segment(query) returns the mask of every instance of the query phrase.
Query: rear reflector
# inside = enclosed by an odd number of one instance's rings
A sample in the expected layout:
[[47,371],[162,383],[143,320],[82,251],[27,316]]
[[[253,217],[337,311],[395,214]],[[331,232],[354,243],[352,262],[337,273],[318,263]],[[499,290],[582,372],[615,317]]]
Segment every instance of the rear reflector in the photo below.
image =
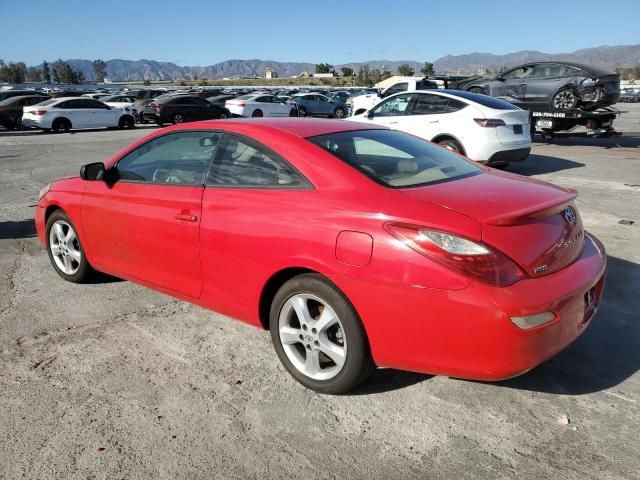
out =
[[526,316],[521,316],[511,317],[511,321],[521,329],[528,329],[536,327],[551,321],[555,318],[555,314],[551,312],[542,313]]
[[499,119],[474,119],[476,123],[482,127],[489,128],[495,128],[499,126],[506,126],[506,124],[503,120]]

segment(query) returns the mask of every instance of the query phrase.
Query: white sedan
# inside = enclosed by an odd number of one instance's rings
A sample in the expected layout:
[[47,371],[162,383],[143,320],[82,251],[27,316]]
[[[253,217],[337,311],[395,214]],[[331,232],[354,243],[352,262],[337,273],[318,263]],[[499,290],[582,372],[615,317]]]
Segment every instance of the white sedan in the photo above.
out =
[[132,128],[136,125],[131,110],[111,107],[100,101],[85,97],[63,97],[48,100],[30,107],[23,107],[23,125],[27,127],[64,132],[74,129],[118,127],[123,128]]
[[455,90],[421,90],[389,96],[369,110],[345,120],[386,126],[396,130],[403,131],[436,143],[476,161],[493,165],[521,161],[528,157],[531,147],[531,141],[528,112],[502,100],[475,93]]
[[297,110],[278,97],[270,94],[258,93],[260,94],[250,94],[237,97],[226,101],[225,105],[228,110],[234,115],[246,117],[280,117],[297,116]]

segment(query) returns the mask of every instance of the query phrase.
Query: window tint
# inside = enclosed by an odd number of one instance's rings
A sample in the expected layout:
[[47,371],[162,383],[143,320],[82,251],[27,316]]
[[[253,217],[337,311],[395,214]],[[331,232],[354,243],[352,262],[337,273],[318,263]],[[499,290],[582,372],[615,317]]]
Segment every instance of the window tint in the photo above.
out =
[[271,97],[266,96],[262,96],[257,98],[256,101],[262,103],[271,103]]
[[192,101],[194,104],[200,107],[207,107],[207,109],[210,105],[210,103],[206,100],[202,98],[193,98]]
[[416,94],[411,109],[411,115],[439,114],[450,113],[457,111],[465,107],[467,105],[462,102],[451,98],[438,95],[420,94]]
[[462,98],[462,99],[474,102],[489,108],[500,110],[519,110],[521,109],[505,101],[485,95],[471,92],[456,90],[447,90],[447,94]]
[[310,138],[308,140],[319,146],[378,182],[391,187],[408,187],[446,182],[479,174],[483,171],[471,162],[456,155],[429,142],[401,132],[388,130],[358,130],[354,131],[334,133]]
[[532,77],[536,78],[557,77],[562,75],[565,71],[563,65],[553,64],[540,64],[535,67],[533,72]]
[[407,114],[407,109],[412,96],[410,93],[405,95],[399,95],[383,102],[373,109],[373,113],[375,117],[399,116]]
[[513,79],[518,79],[530,77],[532,75],[534,68],[533,66],[524,66],[507,72],[502,75],[502,78],[506,80]]
[[79,109],[86,108],[85,104],[83,99],[77,99],[75,100],[70,100],[66,101],[59,105],[58,106],[59,108],[72,109]]
[[206,132],[183,132],[161,136],[142,145],[121,159],[116,166],[121,179],[158,183],[185,184],[190,185],[203,183],[213,153],[223,134],[218,133]]
[[84,99],[85,107],[85,108],[100,109],[107,109],[108,106],[102,102],[97,100],[91,99],[86,99],[85,101]]
[[406,83],[402,83],[396,84],[391,87],[385,92],[385,96],[388,96],[405,91],[408,89],[408,83],[404,82]]
[[207,185],[220,186],[274,187],[291,188],[305,188],[310,185],[291,167],[285,162],[272,153],[255,143],[230,135],[225,135],[216,153],[207,181]]

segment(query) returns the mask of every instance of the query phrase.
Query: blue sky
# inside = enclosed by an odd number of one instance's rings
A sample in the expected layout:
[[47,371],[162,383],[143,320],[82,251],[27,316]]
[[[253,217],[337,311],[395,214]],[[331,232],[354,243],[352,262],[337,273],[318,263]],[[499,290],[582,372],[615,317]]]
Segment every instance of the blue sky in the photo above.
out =
[[109,59],[116,58],[136,60],[141,58],[173,62],[179,65],[203,66],[229,59],[252,59],[340,63],[371,60],[405,60],[432,61],[446,54],[462,54],[476,51],[500,54],[523,50],[537,50],[556,53],[603,45],[640,44],[640,5],[637,0],[618,0],[614,2],[547,0],[434,1],[370,0],[365,1],[331,0],[308,2],[286,0],[227,2],[197,0],[177,1],[102,1],[0,0],[0,57],[7,61],[24,61],[29,65],[59,58]]

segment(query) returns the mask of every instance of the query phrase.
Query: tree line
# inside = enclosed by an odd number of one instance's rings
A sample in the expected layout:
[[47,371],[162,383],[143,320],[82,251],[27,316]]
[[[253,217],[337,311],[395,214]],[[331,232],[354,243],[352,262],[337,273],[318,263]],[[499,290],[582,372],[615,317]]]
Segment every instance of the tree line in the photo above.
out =
[[[380,69],[376,68],[372,68],[367,64],[360,66],[357,72],[348,67],[341,67],[340,70],[343,77],[352,77],[355,84],[362,86],[371,86],[394,75],[390,70],[386,68]],[[320,63],[315,65],[315,73],[329,73],[336,74],[336,70],[334,66],[328,63]],[[403,76],[415,76],[415,70],[408,64],[402,64],[397,67],[397,74]],[[430,76],[435,74],[433,63],[425,62],[419,72],[425,76]]]
[[[40,67],[27,67],[24,62],[12,62],[6,63],[0,58],[0,82],[20,84],[20,83],[31,82],[35,83],[39,82],[63,84],[77,84],[82,83],[86,80],[83,72],[78,69],[73,68],[69,63],[59,59],[50,66],[45,60]],[[100,59],[93,61],[93,66],[97,81],[103,83],[106,76],[106,62]]]

